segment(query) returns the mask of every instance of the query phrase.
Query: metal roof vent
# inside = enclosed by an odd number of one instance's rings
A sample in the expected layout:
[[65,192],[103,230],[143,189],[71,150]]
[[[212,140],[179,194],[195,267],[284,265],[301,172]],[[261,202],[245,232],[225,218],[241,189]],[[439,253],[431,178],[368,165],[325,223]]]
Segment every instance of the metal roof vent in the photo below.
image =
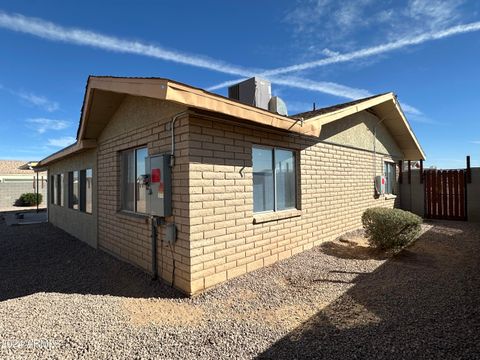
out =
[[261,108],[267,110],[269,109],[269,102],[271,98],[271,84],[268,80],[257,77],[253,77],[244,81],[229,87],[228,90],[228,97],[232,99],[237,100],[243,103]]
[[287,106],[286,105],[284,101],[280,98],[276,96],[275,96],[270,99],[270,100],[268,104],[268,110],[275,113],[280,114],[278,115],[288,116]]

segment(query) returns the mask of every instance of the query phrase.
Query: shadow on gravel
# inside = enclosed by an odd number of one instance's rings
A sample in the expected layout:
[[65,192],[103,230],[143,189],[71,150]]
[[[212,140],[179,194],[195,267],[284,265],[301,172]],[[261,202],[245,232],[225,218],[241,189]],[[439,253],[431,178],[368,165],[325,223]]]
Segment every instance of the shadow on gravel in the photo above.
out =
[[28,225],[12,227],[6,225],[0,221],[0,301],[21,297],[40,292],[74,293],[83,294],[106,295],[139,298],[179,298],[184,297],[181,293],[158,281],[152,281],[148,274],[99,250],[94,249],[49,224]]
[[438,222],[413,245],[386,262],[371,274],[358,274],[354,281],[355,285],[343,295],[289,334],[271,346],[258,358],[279,359],[338,359],[359,358],[363,359],[478,358],[480,351],[480,225],[458,222]]
[[381,260],[385,259],[390,256],[384,252],[379,251],[373,248],[363,246],[359,246],[354,243],[339,243],[334,241],[330,241],[322,244],[320,246],[323,252],[328,255],[333,256],[344,259],[352,259],[363,260],[374,259]]

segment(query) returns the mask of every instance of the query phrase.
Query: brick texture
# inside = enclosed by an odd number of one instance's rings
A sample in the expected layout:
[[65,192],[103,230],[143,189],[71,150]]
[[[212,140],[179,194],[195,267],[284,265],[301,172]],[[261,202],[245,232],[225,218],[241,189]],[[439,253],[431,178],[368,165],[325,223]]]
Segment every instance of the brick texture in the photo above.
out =
[[[163,227],[159,228],[158,269],[161,278],[188,294],[195,294],[232,278],[274,263],[336,237],[345,232],[359,227],[362,212],[368,207],[377,206],[394,207],[397,203],[397,199],[374,198],[373,175],[383,173],[383,162],[392,158],[386,154],[377,154],[375,158],[372,152],[321,142],[316,138],[230,121],[191,115],[178,120],[175,129],[176,150],[173,177],[173,216],[165,220],[176,224],[179,235],[174,246],[170,247],[160,240],[164,237]],[[98,190],[98,247],[147,271],[151,271],[151,250],[150,227],[147,216],[134,216],[121,211],[120,196],[120,155],[123,150],[146,146],[150,155],[171,151],[170,124],[172,116],[187,109],[173,104],[139,97],[126,97],[124,101],[98,139],[97,160]],[[260,216],[253,213],[252,144],[275,146],[292,149],[296,152],[298,209]]]
[[[127,97],[102,133],[98,140],[98,246],[102,249],[149,272],[152,266],[151,241],[151,229],[148,217],[129,214],[122,211],[120,196],[120,159],[122,151],[138,147],[148,147],[148,154],[170,153],[170,122],[173,115],[186,109],[163,102],[139,97]],[[178,120],[175,126],[176,144],[175,170],[172,175],[173,189],[173,216],[165,220],[176,224],[178,237],[175,245],[171,247],[160,240],[164,237],[164,227],[160,227],[157,253],[159,277],[185,292],[190,293],[189,245],[188,180],[188,119],[184,118]]]
[[[189,126],[190,225],[189,230],[190,237],[192,293],[198,292],[229,279],[274,263],[326,241],[334,239],[343,233],[361,227],[361,214],[367,208],[375,206],[392,207],[399,204],[396,199],[375,198],[373,184],[374,170],[378,174],[383,173],[383,161],[392,160],[389,155],[377,154],[375,160],[372,152],[319,142],[313,138],[271,131],[258,127],[252,127],[191,116]],[[255,144],[288,148],[296,151],[297,165],[297,193],[299,210],[279,212],[274,214],[257,216],[253,212],[252,148]]]

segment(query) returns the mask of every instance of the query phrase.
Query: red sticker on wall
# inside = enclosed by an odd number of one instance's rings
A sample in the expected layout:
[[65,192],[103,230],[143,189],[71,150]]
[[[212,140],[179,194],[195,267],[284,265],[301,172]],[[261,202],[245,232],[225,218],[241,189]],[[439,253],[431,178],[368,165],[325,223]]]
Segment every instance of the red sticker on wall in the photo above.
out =
[[154,183],[160,182],[161,178],[161,173],[159,168],[154,168],[156,169],[152,169],[151,174],[151,182]]

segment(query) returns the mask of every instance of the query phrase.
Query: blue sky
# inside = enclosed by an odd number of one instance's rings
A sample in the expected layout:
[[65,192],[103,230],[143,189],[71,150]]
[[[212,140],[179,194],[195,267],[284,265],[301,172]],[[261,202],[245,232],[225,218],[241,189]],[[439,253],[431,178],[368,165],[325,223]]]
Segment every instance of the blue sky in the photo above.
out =
[[274,94],[281,96],[287,104],[290,114],[310,110],[313,102],[319,106],[326,106],[377,93],[392,91],[396,93],[427,155],[427,166],[434,165],[447,168],[464,167],[465,155],[471,155],[473,166],[480,166],[480,116],[476,105],[480,103],[480,1],[434,0],[378,1],[371,0],[261,1],[212,1],[172,2],[150,1],[17,1],[0,1],[0,158],[32,160],[40,159],[74,141],[87,75],[146,76],[167,77],[225,95],[227,83],[257,74],[271,79]]

